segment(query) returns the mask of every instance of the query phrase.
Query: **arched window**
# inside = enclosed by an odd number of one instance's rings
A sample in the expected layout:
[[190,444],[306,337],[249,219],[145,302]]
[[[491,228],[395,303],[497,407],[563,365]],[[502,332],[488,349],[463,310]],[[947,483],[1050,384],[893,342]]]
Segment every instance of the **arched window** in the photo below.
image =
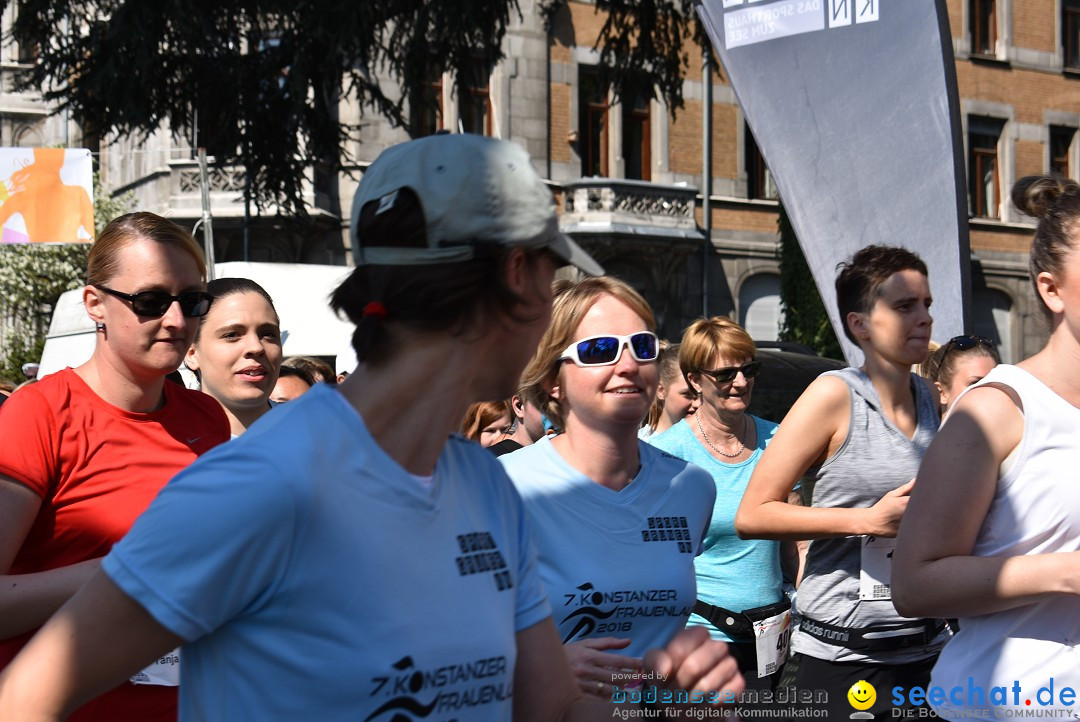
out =
[[38,127],[34,125],[23,125],[16,127],[13,136],[13,147],[30,148],[40,147],[43,145]]
[[1002,291],[984,288],[975,290],[972,295],[973,313],[973,327],[975,335],[986,337],[994,341],[997,345],[1002,362],[1013,363],[1012,324],[1012,302],[1010,297]]
[[780,303],[780,275],[768,273],[754,274],[745,280],[739,290],[739,322],[753,339],[761,341],[778,341],[780,326],[783,318]]

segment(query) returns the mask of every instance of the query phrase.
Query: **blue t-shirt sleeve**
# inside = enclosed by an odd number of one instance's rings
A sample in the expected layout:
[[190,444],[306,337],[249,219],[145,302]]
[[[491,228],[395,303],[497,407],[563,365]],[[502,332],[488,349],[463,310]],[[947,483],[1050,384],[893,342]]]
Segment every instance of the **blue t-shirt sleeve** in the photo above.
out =
[[233,441],[204,456],[169,482],[124,538],[103,561],[103,569],[114,583],[148,611],[161,625],[190,642],[223,625],[271,593],[289,561],[291,541],[297,533],[297,519],[302,518],[298,485],[287,482],[294,472],[277,460],[245,453],[242,443]]
[[543,620],[552,614],[548,595],[541,581],[536,549],[528,521],[520,498],[515,491],[513,498],[519,521],[518,534],[518,564],[517,571],[518,587],[515,630],[519,632]]
[[717,495],[716,487],[713,479],[708,472],[692,463],[687,462],[687,471],[701,478],[701,487],[704,497],[703,506],[706,510],[704,524],[695,551],[695,556],[699,556],[706,551],[705,543],[711,523]]
[[507,469],[509,458],[523,450],[518,450],[491,460],[493,480],[505,496],[504,510],[511,529],[517,528],[515,543],[517,554],[515,573],[517,589],[515,616],[515,631],[520,632],[552,615],[547,593],[541,581],[535,542],[520,494],[508,475]]

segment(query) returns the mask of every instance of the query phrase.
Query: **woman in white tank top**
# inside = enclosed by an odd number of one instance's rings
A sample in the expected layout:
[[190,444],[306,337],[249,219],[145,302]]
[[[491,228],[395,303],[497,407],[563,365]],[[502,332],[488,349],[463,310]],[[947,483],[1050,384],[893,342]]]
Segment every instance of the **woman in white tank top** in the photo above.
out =
[[1013,188],[1013,200],[1019,209],[1040,219],[1031,251],[1033,282],[1052,331],[1043,350],[1016,366],[1000,365],[957,401],[946,424],[925,455],[901,529],[893,562],[893,602],[904,613],[960,618],[960,633],[946,646],[936,666],[925,698],[944,716],[982,709],[987,716],[1053,716],[1078,719],[1076,691],[1080,684],[1080,497],[1076,470],[1080,467],[1080,366],[1080,234],[1080,184],[1046,177],[1027,177]]

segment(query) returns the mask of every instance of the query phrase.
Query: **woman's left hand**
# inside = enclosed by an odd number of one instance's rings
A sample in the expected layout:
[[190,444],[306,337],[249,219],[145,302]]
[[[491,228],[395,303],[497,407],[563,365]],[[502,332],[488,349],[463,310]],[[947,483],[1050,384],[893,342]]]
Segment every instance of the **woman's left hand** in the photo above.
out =
[[707,697],[712,693],[717,703],[737,699],[745,684],[736,662],[725,643],[710,639],[708,632],[702,627],[689,627],[684,629],[663,649],[652,649],[645,655],[645,669],[658,683],[653,683],[659,688],[673,690],[685,690],[690,693],[701,692]]

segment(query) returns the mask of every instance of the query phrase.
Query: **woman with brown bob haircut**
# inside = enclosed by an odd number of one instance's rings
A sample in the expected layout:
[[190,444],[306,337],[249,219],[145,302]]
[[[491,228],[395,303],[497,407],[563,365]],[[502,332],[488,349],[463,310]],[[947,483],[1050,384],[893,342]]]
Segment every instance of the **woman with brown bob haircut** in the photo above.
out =
[[[229,438],[229,427],[221,407],[212,398],[166,381],[165,376],[179,367],[211,302],[205,283],[206,268],[201,251],[187,231],[168,220],[150,213],[133,213],[113,220],[90,248],[83,301],[97,331],[94,352],[85,364],[49,375],[11,398],[0,417],[0,558],[0,639],[0,669],[8,665],[32,634],[98,570],[102,558],[121,539],[169,479],[204,452]],[[71,720],[176,720],[176,665],[162,663],[136,677],[144,684],[123,683],[75,711]]]
[[[665,645],[683,629],[695,601],[694,557],[699,553],[716,492],[704,471],[660,452],[637,438],[637,429],[650,407],[658,384],[657,345],[653,313],[639,293],[617,278],[598,277],[563,286],[554,301],[552,322],[522,377],[527,395],[542,399],[541,408],[560,432],[500,458],[522,496],[538,548],[541,576],[556,612],[554,620],[581,690],[608,699],[642,669],[642,657],[646,649]],[[657,607],[648,594],[623,597],[619,590],[664,590],[664,614],[643,614]],[[709,676],[737,679],[729,659]]]
[[[716,500],[702,555],[696,562],[698,590],[696,607],[689,623],[705,626],[713,637],[729,643],[750,689],[775,688],[786,657],[791,624],[790,605],[782,589],[781,543],[773,540],[741,540],[735,532],[735,513],[754,469],[777,428],[777,424],[748,414],[754,383],[761,366],[755,359],[756,345],[743,328],[727,317],[699,318],[686,329],[680,343],[679,364],[682,372],[702,401],[697,413],[649,440],[654,446],[705,469],[712,477],[716,490]],[[795,557],[794,543],[786,542],[788,559]]]

